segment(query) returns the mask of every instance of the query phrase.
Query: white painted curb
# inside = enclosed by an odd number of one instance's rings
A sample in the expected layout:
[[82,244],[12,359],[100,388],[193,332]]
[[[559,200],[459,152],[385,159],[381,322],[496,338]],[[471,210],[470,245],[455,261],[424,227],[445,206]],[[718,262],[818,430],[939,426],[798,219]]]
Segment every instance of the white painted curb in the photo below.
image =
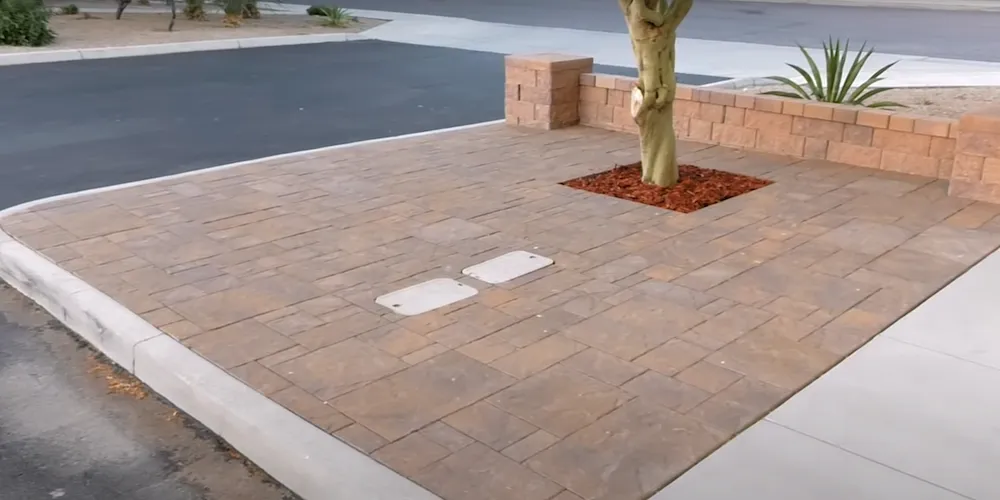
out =
[[[111,359],[129,371],[159,394],[214,432],[270,475],[306,500],[436,500],[440,498],[316,427],[252,389],[148,323],[127,308],[0,230],[0,278],[37,303]],[[358,142],[278,155],[141,181],[56,196],[19,205],[0,212],[0,218],[29,209],[40,204],[237,167],[258,162],[302,156],[362,145],[470,129],[503,123],[499,120],[483,123]]]
[[84,60],[118,58],[209,51],[230,50],[265,47],[342,42],[369,39],[362,33],[331,33],[329,34],[316,34],[228,39],[112,47],[105,47],[12,53],[0,54],[0,66],[6,66]]

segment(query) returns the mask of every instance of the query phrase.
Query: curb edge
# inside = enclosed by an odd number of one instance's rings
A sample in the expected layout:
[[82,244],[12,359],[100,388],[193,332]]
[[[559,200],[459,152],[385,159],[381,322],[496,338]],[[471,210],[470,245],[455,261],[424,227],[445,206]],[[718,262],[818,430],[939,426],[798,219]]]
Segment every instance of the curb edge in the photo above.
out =
[[51,50],[31,52],[19,52],[0,54],[0,67],[44,63],[134,57],[212,51],[231,50],[296,45],[307,45],[323,43],[334,43],[370,39],[363,33],[338,33],[239,38],[219,40],[210,40],[110,47],[98,47],[75,49]]

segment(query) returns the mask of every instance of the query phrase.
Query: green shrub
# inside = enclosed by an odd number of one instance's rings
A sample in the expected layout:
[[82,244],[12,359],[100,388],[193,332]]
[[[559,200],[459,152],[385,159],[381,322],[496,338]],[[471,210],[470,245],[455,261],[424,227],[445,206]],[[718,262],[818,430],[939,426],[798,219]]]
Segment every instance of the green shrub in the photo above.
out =
[[65,15],[75,15],[79,14],[79,7],[74,4],[70,4],[59,8],[60,14]]
[[42,4],[40,0],[0,0],[0,45],[29,46],[44,46],[54,41],[56,35],[49,27],[50,12]]
[[187,0],[183,12],[187,19],[192,20],[203,21],[207,19],[206,13],[204,7],[204,0]]
[[330,7],[324,6],[312,5],[307,10],[307,14],[310,16],[321,16],[325,17],[327,12],[329,11]]
[[347,10],[339,7],[328,7],[323,20],[322,24],[329,27],[340,28],[346,27],[358,20],[355,17],[351,16]]
[[799,45],[800,50],[806,58],[810,72],[795,64],[787,64],[805,79],[805,87],[785,77],[773,76],[767,78],[791,87],[792,91],[769,91],[762,94],[784,97],[863,106],[874,108],[906,107],[897,103],[886,101],[868,103],[872,98],[891,89],[873,87],[878,82],[884,80],[881,75],[894,66],[895,62],[882,67],[860,85],[855,86],[855,82],[874,50],[865,51],[864,43],[851,63],[848,67],[849,40],[842,47],[840,40],[831,40],[823,43],[825,72],[821,72],[816,62],[806,49]]

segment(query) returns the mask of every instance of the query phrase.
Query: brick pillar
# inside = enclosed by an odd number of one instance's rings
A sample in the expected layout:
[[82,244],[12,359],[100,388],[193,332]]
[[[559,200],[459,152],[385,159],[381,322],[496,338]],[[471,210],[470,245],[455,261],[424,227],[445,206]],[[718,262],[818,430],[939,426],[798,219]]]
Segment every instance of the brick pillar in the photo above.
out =
[[556,54],[534,54],[536,55],[510,56],[505,57],[505,119],[508,124],[543,129],[555,129],[574,125],[579,122],[579,114],[580,74],[592,72],[594,59]]
[[1000,203],[1000,107],[993,107],[984,110],[964,114],[959,120],[954,161],[949,188],[950,195],[994,203]]

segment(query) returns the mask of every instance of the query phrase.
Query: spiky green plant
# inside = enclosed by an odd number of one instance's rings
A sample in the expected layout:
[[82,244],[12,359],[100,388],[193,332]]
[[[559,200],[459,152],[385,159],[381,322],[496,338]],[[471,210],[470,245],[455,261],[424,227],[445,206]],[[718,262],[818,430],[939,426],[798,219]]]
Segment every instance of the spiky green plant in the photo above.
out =
[[353,16],[344,8],[334,6],[324,7],[324,8],[322,24],[328,27],[339,28],[344,28],[350,26],[352,23],[357,22],[357,18]]
[[883,74],[897,63],[891,63],[879,69],[860,85],[854,84],[873,52],[873,48],[865,51],[866,43],[862,46],[848,67],[849,40],[842,45],[839,39],[835,41],[831,37],[830,41],[823,43],[825,73],[821,71],[815,60],[803,46],[798,46],[805,57],[809,67],[810,72],[795,64],[786,63],[805,79],[805,86],[799,84],[786,77],[774,76],[768,78],[791,88],[794,92],[775,90],[762,93],[783,97],[862,106],[873,108],[906,107],[901,104],[889,101],[869,102],[873,97],[893,89],[873,86],[884,79]]

